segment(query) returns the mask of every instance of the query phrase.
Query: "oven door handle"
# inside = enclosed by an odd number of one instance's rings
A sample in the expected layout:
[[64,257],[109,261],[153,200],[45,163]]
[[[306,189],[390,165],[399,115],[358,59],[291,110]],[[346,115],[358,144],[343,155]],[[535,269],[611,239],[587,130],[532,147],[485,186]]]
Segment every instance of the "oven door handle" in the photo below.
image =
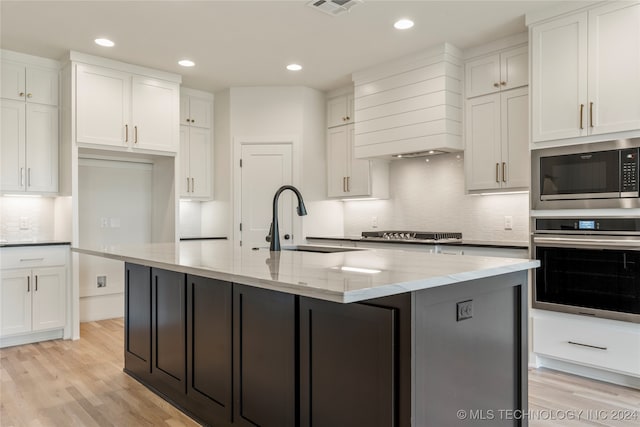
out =
[[623,239],[585,239],[566,237],[536,237],[533,238],[533,243],[536,245],[559,246],[564,247],[585,247],[598,249],[601,248],[608,248],[631,249],[640,250],[640,239],[627,240]]

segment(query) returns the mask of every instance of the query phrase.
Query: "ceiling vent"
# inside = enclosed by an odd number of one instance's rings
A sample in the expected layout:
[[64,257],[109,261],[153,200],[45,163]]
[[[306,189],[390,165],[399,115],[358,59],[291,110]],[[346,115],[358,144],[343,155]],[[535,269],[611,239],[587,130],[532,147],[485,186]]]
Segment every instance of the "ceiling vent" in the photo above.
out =
[[323,12],[329,15],[335,16],[348,11],[356,4],[362,3],[362,0],[313,0],[306,4],[312,8],[319,11]]

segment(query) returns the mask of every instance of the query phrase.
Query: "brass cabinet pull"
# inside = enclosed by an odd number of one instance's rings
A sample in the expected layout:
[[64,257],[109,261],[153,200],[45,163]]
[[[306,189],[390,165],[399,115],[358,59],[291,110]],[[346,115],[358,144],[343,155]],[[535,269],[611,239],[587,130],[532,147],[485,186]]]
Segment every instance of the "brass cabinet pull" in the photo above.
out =
[[36,274],[35,279],[35,291],[38,291],[38,277]]
[[31,168],[27,168],[27,187],[30,187],[31,185],[31,172],[30,174]]
[[137,144],[138,142],[138,133],[137,126],[134,126],[134,144]]
[[347,192],[350,192],[350,177],[348,177],[350,176],[346,177],[347,188]]
[[30,278],[31,277],[27,276],[27,292],[30,292]]
[[584,104],[580,104],[580,129],[584,129],[583,124],[583,116]]
[[125,142],[128,142],[128,124],[125,124]]
[[191,191],[194,192],[195,190],[195,186],[194,181],[195,183],[193,176],[191,179]]
[[343,177],[343,192],[347,193],[346,192],[346,177]]
[[24,176],[25,178],[24,169],[22,166],[20,169],[20,186],[24,186]]
[[506,183],[507,182],[506,177],[506,162],[502,162],[502,181]]
[[187,193],[190,192],[189,188],[190,182],[189,177],[186,178],[187,184]]
[[589,111],[590,117],[590,127],[592,128],[594,127],[593,122],[593,107],[594,103],[592,102],[590,102],[590,113]]
[[499,177],[499,163],[496,163],[495,175],[495,179],[498,184],[500,182]]

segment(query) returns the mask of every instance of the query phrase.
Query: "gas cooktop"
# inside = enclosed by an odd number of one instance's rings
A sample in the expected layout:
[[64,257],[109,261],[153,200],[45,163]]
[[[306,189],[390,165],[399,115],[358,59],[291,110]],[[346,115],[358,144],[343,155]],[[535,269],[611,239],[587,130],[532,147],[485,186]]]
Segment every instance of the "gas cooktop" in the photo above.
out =
[[434,232],[412,231],[362,231],[362,238],[367,240],[388,241],[409,241],[432,242],[462,242],[462,233],[456,232]]

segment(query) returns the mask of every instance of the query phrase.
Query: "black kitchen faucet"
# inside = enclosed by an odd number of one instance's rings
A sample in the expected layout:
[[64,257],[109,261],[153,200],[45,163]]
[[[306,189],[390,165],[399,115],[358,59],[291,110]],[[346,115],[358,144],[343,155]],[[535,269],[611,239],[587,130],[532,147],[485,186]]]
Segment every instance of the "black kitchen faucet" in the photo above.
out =
[[281,251],[278,221],[278,200],[281,193],[286,190],[290,190],[294,192],[298,200],[297,213],[300,217],[308,214],[307,213],[302,196],[298,189],[290,185],[284,185],[279,188],[274,195],[273,204],[273,214],[269,234],[265,239],[270,242],[270,251]]

